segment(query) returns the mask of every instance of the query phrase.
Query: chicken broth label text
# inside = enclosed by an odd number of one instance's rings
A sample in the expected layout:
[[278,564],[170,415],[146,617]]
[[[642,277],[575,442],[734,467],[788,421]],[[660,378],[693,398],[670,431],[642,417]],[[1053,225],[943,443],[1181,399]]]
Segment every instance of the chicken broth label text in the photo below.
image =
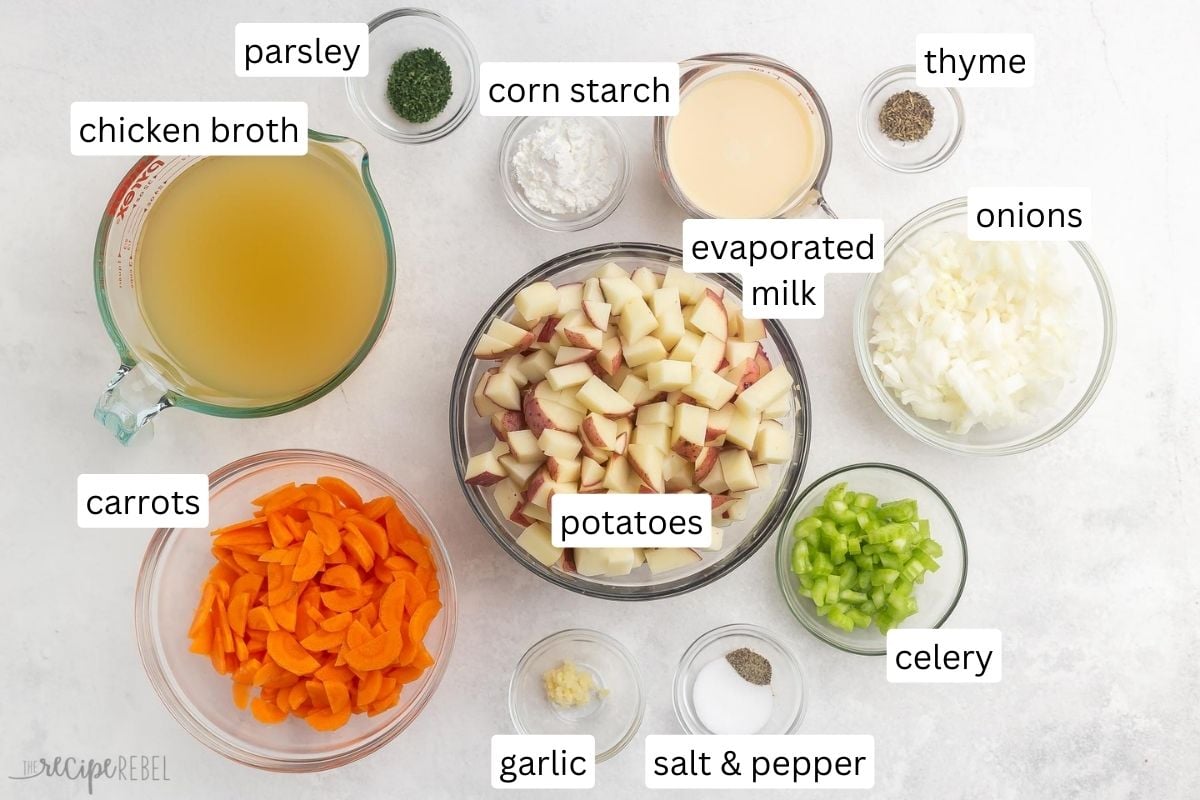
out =
[[178,101],[150,102],[73,102],[70,108],[70,153],[79,156],[143,156],[147,151],[159,156],[258,155],[306,155],[308,148],[308,106],[305,102]]
[[748,319],[818,319],[823,317],[823,284],[826,273],[876,273],[883,268],[883,223],[878,219],[689,219],[683,222],[683,268],[690,273],[738,273],[743,279],[743,316]]
[[702,493],[644,494],[613,493],[599,494],[563,494],[555,495],[551,504],[552,542],[559,547],[586,548],[625,548],[636,547],[673,548],[706,548],[712,546],[711,497]]

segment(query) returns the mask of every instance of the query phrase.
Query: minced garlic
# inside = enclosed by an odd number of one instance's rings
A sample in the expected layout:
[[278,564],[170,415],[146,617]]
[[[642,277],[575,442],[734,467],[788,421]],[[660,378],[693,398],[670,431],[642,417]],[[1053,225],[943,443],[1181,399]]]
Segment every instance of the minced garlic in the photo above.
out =
[[585,705],[590,701],[594,692],[598,697],[608,693],[603,690],[597,691],[591,675],[586,671],[578,669],[571,661],[564,661],[557,667],[546,671],[542,676],[547,699],[552,703],[562,707],[575,707]]

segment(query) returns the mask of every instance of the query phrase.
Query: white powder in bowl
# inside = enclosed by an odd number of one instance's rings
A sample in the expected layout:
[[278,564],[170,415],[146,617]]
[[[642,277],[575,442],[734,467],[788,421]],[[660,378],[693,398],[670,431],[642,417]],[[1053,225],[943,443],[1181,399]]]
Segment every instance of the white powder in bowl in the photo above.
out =
[[533,132],[518,142],[511,162],[518,182],[531,206],[549,214],[586,213],[599,206],[610,196],[617,177],[617,156],[611,151],[605,134],[586,120],[574,118],[553,118],[545,121]]

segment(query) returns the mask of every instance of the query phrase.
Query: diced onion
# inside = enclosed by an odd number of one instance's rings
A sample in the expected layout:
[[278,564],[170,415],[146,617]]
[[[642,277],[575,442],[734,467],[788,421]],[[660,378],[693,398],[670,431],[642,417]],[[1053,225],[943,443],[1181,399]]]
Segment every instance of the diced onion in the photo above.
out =
[[973,242],[960,232],[932,232],[896,252],[889,260],[873,296],[872,358],[884,385],[920,418],[946,422],[954,434],[966,434],[979,424],[993,431],[1028,420],[1053,401],[1073,373],[1081,339],[1074,321],[1077,291],[1054,243],[1010,242]]

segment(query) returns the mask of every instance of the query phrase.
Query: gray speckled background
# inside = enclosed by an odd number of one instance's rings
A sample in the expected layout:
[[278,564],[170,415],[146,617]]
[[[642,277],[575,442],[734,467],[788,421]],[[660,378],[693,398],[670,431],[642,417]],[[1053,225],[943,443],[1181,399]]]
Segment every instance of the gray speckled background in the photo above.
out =
[[[449,460],[445,402],[455,355],[485,307],[515,277],[553,254],[617,238],[678,244],[681,215],[656,182],[647,120],[621,119],[635,168],[627,201],[608,221],[587,232],[559,236],[531,229],[504,204],[494,172],[495,147],[507,120],[475,116],[442,143],[411,149],[378,138],[352,117],[339,80],[254,80],[233,77],[232,26],[240,20],[366,20],[386,7],[378,2],[154,3],[5,3],[0,9],[0,254],[0,374],[6,375],[0,610],[0,797],[83,797],[87,787],[48,781],[8,782],[24,759],[64,754],[164,753],[171,783],[97,785],[97,798],[471,797],[486,796],[489,736],[510,730],[504,694],[511,667],[531,641],[562,627],[584,624],[613,633],[637,652],[650,694],[643,733],[678,732],[668,701],[674,663],[691,639],[717,624],[751,620],[791,637],[812,682],[806,732],[872,733],[879,753],[875,797],[991,797],[1184,798],[1196,793],[1200,537],[1193,528],[1198,463],[1195,307],[1197,272],[1190,259],[1197,217],[1196,102],[1190,60],[1200,15],[1192,3],[894,2],[437,2],[472,37],[482,58],[493,60],[657,60],[731,49],[766,52],[797,66],[819,88],[833,118],[834,156],[827,196],[842,216],[882,216],[889,230],[925,207],[981,184],[1092,185],[1097,219],[1094,247],[1109,271],[1119,309],[1119,348],[1109,384],[1090,414],[1063,439],[1029,455],[982,461],[943,455],[908,438],[886,419],[862,388],[851,354],[849,321],[861,275],[830,279],[825,320],[790,324],[810,380],[814,421],[810,477],[857,459],[893,460],[926,475],[954,501],[967,529],[972,572],[952,625],[1004,631],[1004,682],[987,686],[888,685],[881,660],[844,656],[798,628],[777,593],[768,547],[719,584],[685,597],[635,607],[586,599],[554,589],[503,557],[462,503]],[[325,448],[356,456],[394,475],[421,498],[446,537],[462,593],[459,638],[444,684],[422,717],[395,743],[360,763],[327,774],[285,777],[236,766],[195,743],[165,712],[143,676],[131,630],[132,590],[148,531],[81,531],[74,526],[74,478],[81,472],[207,471],[245,454],[285,446]],[[152,446],[123,451],[90,418],[90,406],[117,363],[96,313],[89,266],[98,213],[131,159],[70,157],[67,104],[76,99],[307,99],[314,127],[361,137],[395,226],[402,278],[392,319],[369,360],[337,393],[292,415],[246,423],[175,412],[162,418]],[[965,142],[948,165],[923,176],[891,175],[865,157],[854,129],[859,92],[883,68],[910,61],[917,32],[1031,30],[1038,38],[1036,88],[967,91]],[[598,772],[597,793],[615,798],[644,795],[641,738]]]

